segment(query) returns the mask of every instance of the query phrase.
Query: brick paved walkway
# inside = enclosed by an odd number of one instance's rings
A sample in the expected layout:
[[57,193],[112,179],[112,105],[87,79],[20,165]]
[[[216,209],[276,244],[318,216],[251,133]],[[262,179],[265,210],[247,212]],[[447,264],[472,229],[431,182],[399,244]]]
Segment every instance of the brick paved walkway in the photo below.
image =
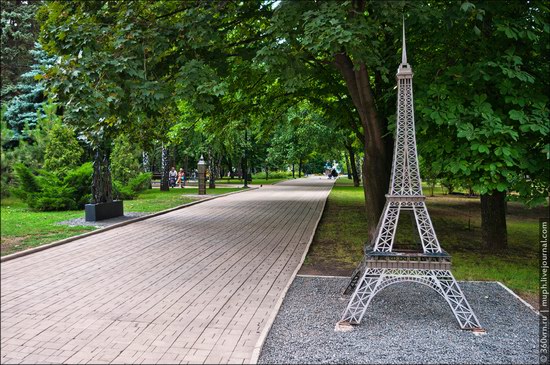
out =
[[6,262],[1,264],[1,363],[228,363],[248,363],[256,361],[263,340],[285,293],[306,252],[333,181],[319,178],[297,180],[223,197],[78,240]]

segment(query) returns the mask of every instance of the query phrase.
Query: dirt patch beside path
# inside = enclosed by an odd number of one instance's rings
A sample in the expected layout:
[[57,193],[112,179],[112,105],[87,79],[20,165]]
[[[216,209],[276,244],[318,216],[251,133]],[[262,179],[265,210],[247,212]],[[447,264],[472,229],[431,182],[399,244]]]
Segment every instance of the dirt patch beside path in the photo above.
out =
[[17,247],[21,245],[29,236],[22,236],[18,237],[1,237],[0,240],[1,241],[0,246],[0,251],[3,255],[3,253],[8,251],[12,251],[12,249]]

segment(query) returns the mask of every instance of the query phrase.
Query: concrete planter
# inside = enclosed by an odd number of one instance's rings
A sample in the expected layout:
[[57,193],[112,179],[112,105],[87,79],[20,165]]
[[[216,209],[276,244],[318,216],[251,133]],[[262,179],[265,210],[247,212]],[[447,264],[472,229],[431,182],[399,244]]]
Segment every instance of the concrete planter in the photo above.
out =
[[111,218],[122,216],[124,215],[123,210],[123,201],[120,200],[107,203],[87,204],[85,206],[85,221],[98,221]]

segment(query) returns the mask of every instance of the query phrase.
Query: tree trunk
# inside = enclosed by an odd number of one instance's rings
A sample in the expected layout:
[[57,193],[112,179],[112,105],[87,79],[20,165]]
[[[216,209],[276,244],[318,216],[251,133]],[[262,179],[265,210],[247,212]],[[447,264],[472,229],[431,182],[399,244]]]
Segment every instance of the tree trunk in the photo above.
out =
[[220,154],[216,162],[216,169],[218,177],[221,179],[224,177],[224,172],[222,164],[222,158],[221,154]]
[[350,164],[352,168],[351,173],[353,180],[354,187],[358,187],[360,182],[359,180],[359,176],[357,170],[357,166],[355,158],[355,152],[354,152],[352,147],[350,146],[348,147],[346,146],[347,149],[349,154]]
[[210,153],[209,152],[210,167],[209,186],[210,189],[215,189],[216,171],[215,157],[214,159]]
[[292,163],[292,178],[295,178],[295,165],[296,164]]
[[347,176],[350,181],[352,178],[351,168],[349,156],[346,152],[345,154],[345,158],[347,170]]
[[361,183],[361,179],[364,175],[362,169],[363,160],[361,158],[357,158],[356,161],[356,163],[354,164],[356,175],[357,173],[357,180],[359,184]]
[[161,170],[162,168],[161,175],[162,173],[161,178],[160,190],[163,191],[168,191],[169,189],[169,172],[170,168],[168,154],[168,149],[166,149],[163,144],[162,148],[161,157]]
[[480,195],[481,205],[481,218],[482,240],[486,248],[494,250],[502,250],[508,248],[507,236],[506,213],[506,192],[491,191],[491,193]]
[[186,154],[185,156],[184,159],[184,167],[183,165],[185,175],[187,180],[190,176],[189,171],[188,165],[189,167],[189,158]]
[[93,167],[92,186],[92,204],[105,203],[110,203],[113,201],[112,184],[110,166],[110,143],[104,143],[104,145],[97,148],[94,159]]
[[368,71],[364,63],[360,63],[356,69],[350,57],[344,53],[337,53],[335,57],[335,65],[342,75],[345,81],[352,100],[357,110],[364,129],[364,149],[365,155],[363,167],[364,189],[369,240],[373,238],[377,224],[385,203],[385,194],[387,193],[391,169],[391,150],[393,143],[391,137],[387,136],[386,129],[383,119],[379,117],[374,98]]
[[244,187],[248,187],[248,175],[247,168],[248,170],[247,162],[246,151],[245,154],[242,160],[242,177],[244,180]]
[[300,179],[301,178],[302,172],[302,167],[303,163],[301,159],[299,161],[299,169],[298,174]]

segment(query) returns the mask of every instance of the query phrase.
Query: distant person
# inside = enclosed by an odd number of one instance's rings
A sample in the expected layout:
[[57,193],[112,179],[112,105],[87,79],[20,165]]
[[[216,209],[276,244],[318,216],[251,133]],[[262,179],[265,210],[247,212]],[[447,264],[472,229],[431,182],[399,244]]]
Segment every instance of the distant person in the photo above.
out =
[[184,168],[180,168],[179,172],[178,173],[178,177],[176,183],[180,185],[180,188],[184,188],[185,184],[185,173],[183,169]]
[[331,172],[331,176],[336,179],[338,177],[338,173],[334,167]]
[[176,185],[176,180],[178,176],[178,174],[175,168],[176,167],[172,167],[169,173],[169,187],[174,188]]

